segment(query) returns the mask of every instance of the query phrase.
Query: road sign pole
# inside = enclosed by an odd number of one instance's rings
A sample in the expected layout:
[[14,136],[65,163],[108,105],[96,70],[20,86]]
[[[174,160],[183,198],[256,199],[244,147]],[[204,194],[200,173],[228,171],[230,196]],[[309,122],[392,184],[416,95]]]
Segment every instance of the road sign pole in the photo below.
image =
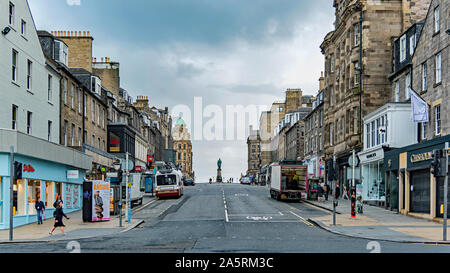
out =
[[448,203],[447,205],[448,199],[447,195],[448,193],[448,154],[449,144],[447,141],[445,144],[444,157],[445,155],[445,171],[444,190],[444,206],[443,225],[443,241],[446,241],[447,239],[447,219]]
[[12,146],[10,146],[10,210],[9,229],[9,240],[12,241],[13,241],[13,203],[14,205],[13,198],[13,193],[14,195],[13,186],[15,178],[14,158],[14,147]]
[[[355,208],[356,204],[356,194],[355,175],[355,150],[353,150],[352,153],[352,181],[351,200],[351,217],[354,218],[356,217],[356,213]],[[354,195],[355,197],[353,197]]]

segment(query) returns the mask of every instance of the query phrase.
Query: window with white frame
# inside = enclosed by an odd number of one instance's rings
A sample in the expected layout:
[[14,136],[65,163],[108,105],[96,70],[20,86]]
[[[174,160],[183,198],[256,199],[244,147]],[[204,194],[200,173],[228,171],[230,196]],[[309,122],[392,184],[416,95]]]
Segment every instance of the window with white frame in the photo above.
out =
[[434,27],[435,33],[439,32],[440,30],[440,10],[439,6],[437,6],[434,11]]
[[416,36],[415,34],[411,36],[410,39],[410,47],[409,52],[410,56],[413,56],[415,50],[416,44]]
[[68,129],[68,121],[66,120],[64,120],[63,137],[63,145],[66,146],[67,146],[67,137],[68,131],[67,133]]
[[67,91],[68,93],[67,89],[68,81],[65,77],[63,80],[64,99],[64,104],[67,105]]
[[93,98],[92,100],[91,108],[91,112],[92,122],[96,123],[95,122],[95,102]]
[[18,56],[18,52],[13,49],[12,52],[12,80],[13,82],[17,82],[17,72]]
[[10,2],[9,3],[9,23],[12,27],[14,25],[15,17],[15,5]]
[[72,83],[71,90],[71,108],[74,109],[74,108],[75,102],[74,104],[75,96],[75,88],[76,90],[75,84]]
[[71,146],[73,147],[75,143],[75,126],[72,122],[71,129]]
[[395,83],[395,102],[399,102],[400,100],[400,87],[398,79]]
[[48,75],[48,101],[51,101],[52,99],[52,88],[53,80],[52,75]]
[[360,78],[360,72],[359,68],[360,70],[359,62],[354,62],[354,81],[353,85],[356,86],[360,85],[359,84]]
[[359,45],[360,35],[360,30],[359,26],[360,27],[359,23],[358,23],[354,25],[354,46],[355,46]]
[[435,58],[436,69],[435,73],[436,77],[436,84],[441,83],[442,79],[442,74],[441,63],[442,65],[441,58],[441,52],[437,54]]
[[32,112],[28,111],[27,112],[27,134],[32,134]]
[[330,72],[333,73],[334,73],[335,67],[335,57],[333,53],[330,58]]
[[27,32],[26,27],[26,21],[22,20],[21,23],[21,33],[24,37],[26,34],[26,30]]
[[334,132],[333,123],[331,123],[330,126],[329,131],[330,129],[329,134],[329,138],[330,136],[329,140],[331,147],[333,144],[333,140]]
[[401,35],[400,42],[400,62],[403,62],[406,58],[406,34],[402,36]]
[[32,88],[32,63],[29,59],[27,62],[27,90],[31,90]]
[[425,140],[427,137],[427,123],[423,122],[422,124],[421,122],[421,140]]
[[81,107],[82,103],[81,98],[81,89],[78,89],[77,93],[78,95],[78,112],[81,113]]
[[14,105],[12,105],[12,130],[17,130],[18,126],[17,127],[18,115],[17,117],[18,113],[18,106]]
[[371,124],[371,147],[374,147],[375,145],[375,121],[372,121]]
[[79,126],[78,131],[78,146],[81,146],[81,129]]
[[440,135],[441,133],[441,109],[440,105],[437,105],[435,108],[435,132],[436,136]]
[[423,63],[422,66],[422,91],[426,91],[427,89],[427,63]]
[[408,99],[410,98],[409,90],[411,87],[411,73],[408,73],[405,78],[405,98]]

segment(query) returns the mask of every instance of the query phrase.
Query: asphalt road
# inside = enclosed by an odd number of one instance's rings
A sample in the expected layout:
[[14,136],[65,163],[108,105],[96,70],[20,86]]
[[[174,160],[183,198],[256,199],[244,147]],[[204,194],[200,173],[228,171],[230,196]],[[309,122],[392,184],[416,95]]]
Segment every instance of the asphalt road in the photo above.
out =
[[[78,241],[82,253],[166,253],[170,252],[179,253],[320,253],[369,253],[372,249],[368,248],[371,242],[365,239],[352,238],[330,233],[310,224],[306,219],[327,214],[329,213],[303,203],[293,202],[280,202],[270,198],[266,187],[235,184],[202,184],[198,183],[194,186],[186,187],[184,196],[179,199],[168,199],[158,200],[143,208],[135,210],[132,216],[133,220],[144,219],[145,223],[130,231],[114,235],[87,239]],[[380,253],[450,253],[450,246],[396,243],[379,241]],[[0,245],[0,252],[53,253],[68,253],[67,242],[53,242],[55,243],[16,244]]]

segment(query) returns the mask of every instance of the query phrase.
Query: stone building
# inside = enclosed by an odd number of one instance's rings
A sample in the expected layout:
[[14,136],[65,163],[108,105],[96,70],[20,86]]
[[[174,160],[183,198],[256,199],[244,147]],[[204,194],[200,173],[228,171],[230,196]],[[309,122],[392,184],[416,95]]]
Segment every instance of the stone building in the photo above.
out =
[[[98,78],[86,70],[79,68],[68,68],[67,54],[70,50],[66,44],[48,32],[44,31],[39,31],[38,33],[42,48],[48,62],[53,64],[58,70],[61,76],[59,95],[60,101],[60,144],[65,146],[74,148],[84,152],[92,157],[93,168],[87,172],[88,179],[101,179],[107,170],[112,169],[112,164],[115,158],[107,154],[106,138],[107,134],[107,106],[106,101],[101,92],[101,82],[90,83]],[[95,83],[99,83],[98,87]],[[105,168],[103,172],[101,168]]]
[[289,160],[301,161],[303,159],[304,149],[304,123],[301,119],[288,129],[286,133],[286,159]]
[[261,165],[260,158],[260,145],[261,140],[260,137],[259,130],[254,130],[252,125],[251,127],[250,125],[249,131],[249,135],[247,139],[248,153],[248,163],[247,176],[257,178],[260,171],[260,163]]
[[173,134],[174,143],[173,143],[176,154],[176,164],[181,165],[183,177],[193,177],[193,161],[192,144],[189,131],[188,130],[186,124],[182,118],[180,117],[177,121],[174,127]]
[[361,151],[363,146],[362,129],[362,117],[388,102],[390,98],[391,85],[388,76],[391,72],[392,63],[391,59],[392,53],[391,39],[398,36],[423,17],[426,12],[430,0],[393,1],[339,0],[334,0],[335,14],[334,30],[327,34],[321,46],[322,52],[325,57],[325,93],[324,97],[325,147],[326,160],[331,161],[334,155],[337,160],[339,184],[348,184],[349,180],[347,172],[348,160],[352,150]]
[[450,134],[450,97],[449,93],[450,73],[448,69],[449,65],[450,53],[449,45],[450,41],[450,35],[449,31],[450,21],[450,5],[449,1],[439,0],[433,0],[429,8],[422,31],[419,37],[414,55],[412,59],[413,67],[412,84],[413,88],[429,105],[429,122],[419,126],[421,136],[420,141],[429,140]]
[[450,30],[449,25],[450,2],[446,0],[432,0],[429,7],[412,59],[412,87],[423,99],[428,104],[429,116],[429,121],[423,124],[418,123],[414,124],[419,134],[419,143],[392,150],[385,153],[384,165],[387,166],[386,171],[387,178],[394,181],[398,191],[396,201],[399,213],[432,220],[441,221],[443,216],[442,209],[444,202],[444,177],[436,177],[431,173],[432,165],[433,150],[443,150],[446,142],[450,142],[450,122],[448,85],[450,77],[448,60],[450,56],[449,43]]
[[324,137],[325,133],[324,126],[324,79],[322,74],[319,80],[319,91],[315,100],[312,104],[312,111],[303,119],[304,125],[304,147],[304,153],[302,156],[304,161],[308,166],[308,174],[309,178],[320,182],[324,182],[324,168],[325,164],[324,151]]
[[261,167],[266,166],[275,160],[272,156],[277,154],[276,158],[278,158],[278,151],[273,150],[278,148],[278,141],[275,146],[273,138],[275,137],[274,132],[279,125],[280,121],[284,119],[286,114],[295,111],[303,106],[308,106],[311,102],[310,97],[308,96],[302,97],[303,91],[298,88],[296,89],[287,89],[285,93],[285,99],[282,101],[276,101],[271,106],[270,111],[266,111],[261,114],[259,122],[259,127],[261,143]]

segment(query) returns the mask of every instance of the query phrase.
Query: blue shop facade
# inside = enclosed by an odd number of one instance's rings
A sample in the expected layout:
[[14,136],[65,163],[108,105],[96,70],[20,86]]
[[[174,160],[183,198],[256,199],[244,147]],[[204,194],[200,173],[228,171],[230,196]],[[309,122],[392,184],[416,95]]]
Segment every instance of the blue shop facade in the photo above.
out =
[[[38,139],[28,139],[34,142],[40,142],[46,147],[38,147],[33,149],[21,148],[20,143],[15,143],[19,149],[14,155],[14,161],[22,163],[22,179],[17,179],[12,182],[13,194],[13,225],[15,227],[37,222],[37,213],[35,207],[35,202],[39,198],[45,203],[45,219],[53,218],[54,209],[53,205],[58,195],[62,196],[64,212],[69,213],[82,209],[82,186],[87,169],[89,169],[92,161],[91,157],[83,154],[73,149],[47,142],[45,143]],[[4,147],[0,151],[0,229],[9,229],[10,213],[10,188],[11,184],[10,169],[10,153],[6,152]],[[47,149],[47,153],[41,153],[43,149]],[[26,153],[27,149],[30,153]]]

